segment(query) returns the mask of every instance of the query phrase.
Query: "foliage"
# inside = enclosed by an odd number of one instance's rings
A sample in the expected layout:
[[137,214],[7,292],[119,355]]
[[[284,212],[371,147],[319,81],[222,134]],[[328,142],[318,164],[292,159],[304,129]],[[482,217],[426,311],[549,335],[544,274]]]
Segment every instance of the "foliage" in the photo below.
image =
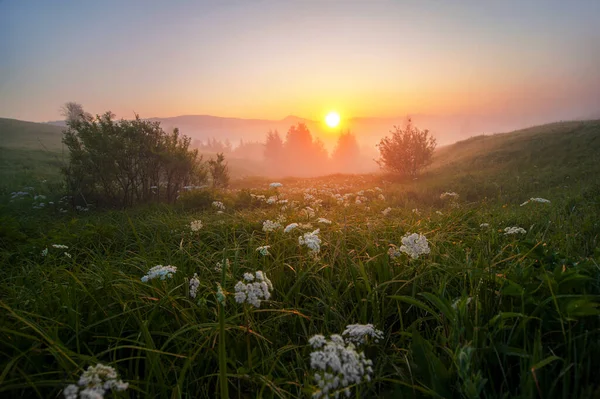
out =
[[67,128],[64,133],[63,142],[69,151],[69,163],[63,169],[68,192],[77,200],[104,206],[114,206],[125,207],[141,203],[161,201],[173,202],[182,188],[187,185],[197,184],[206,180],[206,173],[203,169],[196,150],[189,150],[190,138],[180,135],[176,128],[172,133],[165,133],[160,127],[159,123],[141,120],[138,115],[133,121],[124,120],[116,121],[110,112],[94,118],[89,115],[81,114],[79,108],[71,106],[71,112],[67,117]]
[[421,130],[412,125],[410,119],[404,129],[394,125],[394,130],[390,132],[393,136],[383,138],[378,145],[380,153],[380,159],[377,161],[381,168],[390,172],[406,176],[414,177],[426,166],[431,163],[436,145],[436,139],[429,135],[429,130]]
[[346,173],[353,173],[360,170],[357,162],[360,156],[360,149],[355,135],[348,131],[349,132],[343,133],[339,136],[331,157],[332,165],[333,169],[337,171],[342,171]]
[[209,159],[208,164],[209,172],[212,179],[212,184],[214,188],[226,188],[229,184],[230,177],[228,167],[223,153],[218,153],[215,159]]

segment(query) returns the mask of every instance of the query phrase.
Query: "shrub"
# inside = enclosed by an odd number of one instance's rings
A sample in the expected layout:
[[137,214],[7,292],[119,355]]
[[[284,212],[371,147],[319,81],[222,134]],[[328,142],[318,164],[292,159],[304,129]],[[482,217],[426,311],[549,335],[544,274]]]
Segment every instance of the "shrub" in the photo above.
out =
[[212,178],[212,183],[214,188],[226,188],[229,184],[229,172],[227,163],[225,162],[225,158],[223,153],[218,153],[216,160],[211,159],[208,161],[209,167],[209,171]]
[[393,136],[383,138],[379,144],[377,145],[380,153],[380,158],[377,162],[381,168],[393,173],[412,177],[416,176],[420,170],[431,163],[432,157],[436,146],[436,142],[435,138],[431,137],[428,130],[421,130],[413,126],[410,120],[404,129],[394,125],[395,130],[390,132]]
[[171,133],[164,132],[159,123],[141,120],[137,114],[133,121],[123,120],[115,121],[113,115],[109,112],[95,118],[81,112],[79,114],[69,115],[67,119],[67,128],[64,132],[63,141],[69,151],[69,163],[62,171],[65,177],[68,191],[76,199],[86,203],[94,201],[97,205],[127,207],[135,204],[156,201],[174,202],[181,188],[187,185],[199,184],[206,181],[206,173],[196,150],[189,150],[190,138],[180,135],[177,128]]

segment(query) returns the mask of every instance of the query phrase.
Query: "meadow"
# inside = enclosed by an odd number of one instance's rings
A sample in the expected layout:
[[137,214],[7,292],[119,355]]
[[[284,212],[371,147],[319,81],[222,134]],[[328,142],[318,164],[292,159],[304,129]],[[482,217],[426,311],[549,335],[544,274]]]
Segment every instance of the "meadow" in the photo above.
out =
[[600,188],[598,158],[600,151],[600,121],[557,124],[507,134],[474,138],[439,150],[432,167],[416,180],[401,180],[385,175],[340,175],[302,179],[239,178],[226,190],[196,190],[182,193],[175,205],[149,205],[127,210],[72,209],[61,195],[59,182],[28,168],[27,181],[18,172],[3,182],[0,210],[0,397],[61,397],[69,384],[77,384],[83,371],[100,363],[114,368],[128,389],[107,393],[107,397],[199,398],[208,397],[255,398],[337,397],[426,398],[600,398],[598,375],[600,364]]

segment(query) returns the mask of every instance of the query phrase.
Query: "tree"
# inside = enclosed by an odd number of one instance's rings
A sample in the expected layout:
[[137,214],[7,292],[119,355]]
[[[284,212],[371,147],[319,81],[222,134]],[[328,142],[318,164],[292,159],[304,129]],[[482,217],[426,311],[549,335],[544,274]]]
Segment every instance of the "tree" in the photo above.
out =
[[264,159],[272,166],[277,166],[281,163],[283,155],[283,149],[284,145],[280,135],[277,130],[274,131],[270,130],[267,134],[266,140],[264,148]]
[[360,149],[355,135],[349,132],[343,133],[339,136],[335,147],[332,153],[332,157],[333,167],[338,171],[346,172],[347,173],[359,171],[359,165]]
[[432,158],[436,145],[436,139],[429,135],[429,130],[421,130],[413,126],[410,118],[404,129],[394,125],[395,130],[390,132],[393,136],[383,138],[377,146],[380,153],[380,158],[377,162],[381,168],[397,174],[413,177],[417,175],[420,170],[431,163]]
[[209,165],[209,172],[212,178],[213,187],[218,188],[226,188],[229,183],[229,172],[227,163],[225,162],[225,158],[223,153],[218,153],[216,160],[211,159],[208,161]]
[[186,185],[199,184],[206,180],[206,175],[201,166],[201,158],[196,150],[190,150],[190,138],[180,135],[176,128],[170,135],[163,131],[159,123],[141,120],[138,115],[131,121],[125,120],[115,121],[113,113],[107,112],[101,116],[94,117],[84,112],[80,104],[68,103],[65,107],[67,128],[64,132],[63,141],[69,151],[69,163],[62,170],[66,180],[68,190],[72,196],[87,203],[91,201],[97,205],[125,207],[151,201],[175,201],[178,191]]

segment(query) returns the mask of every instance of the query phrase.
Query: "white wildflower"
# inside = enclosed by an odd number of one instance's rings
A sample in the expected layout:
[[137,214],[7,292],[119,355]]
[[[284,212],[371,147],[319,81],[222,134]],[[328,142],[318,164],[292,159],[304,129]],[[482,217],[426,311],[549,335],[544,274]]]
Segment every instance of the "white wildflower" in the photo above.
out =
[[282,227],[280,223],[271,221],[272,220],[266,220],[263,222],[263,226],[262,230],[265,232],[270,232],[278,229]]
[[322,218],[322,217],[317,220],[318,223],[328,224],[332,224],[333,223],[329,220],[325,218]]
[[41,255],[44,257],[48,255],[48,248],[44,248],[46,249],[42,250]]
[[287,225],[284,230],[284,233],[288,233],[290,232],[299,226],[299,224],[297,223],[292,223],[288,225]]
[[413,213],[419,216],[420,214],[421,216],[421,213],[418,208],[414,208],[416,209],[412,209],[412,213]]
[[381,212],[384,216],[386,216],[393,210],[391,209],[393,208],[389,207],[387,208]]
[[200,230],[203,226],[201,220],[195,220],[190,223],[190,227],[192,231],[192,232],[196,232]]
[[64,254],[67,258],[71,259],[72,257],[72,255],[70,253],[66,252],[64,252]]
[[440,195],[440,199],[451,198],[452,200],[456,200],[459,198],[459,194],[458,194],[454,192],[445,192]]
[[427,238],[423,235],[416,233],[412,234],[408,233],[402,238],[402,244],[399,251],[406,253],[414,259],[418,258],[422,254],[430,254],[430,247],[429,249]]
[[442,215],[444,214],[440,211],[438,209],[435,213],[438,215]]
[[172,278],[173,274],[177,271],[177,267],[169,265],[165,266],[161,265],[156,265],[149,270],[147,275],[143,276],[141,279],[142,282],[148,282],[148,281],[158,277],[162,280],[165,280],[168,276],[168,278]]
[[385,196],[383,194],[379,194],[378,197],[379,200],[384,201],[385,201]]
[[273,196],[269,197],[266,201],[266,203],[270,205],[274,204],[278,201],[278,197],[276,196]]
[[513,227],[506,227],[504,230],[504,235],[521,234],[526,234],[526,230],[520,227],[515,226]]
[[320,233],[320,229],[313,230],[315,231],[305,233],[303,236],[299,237],[298,242],[299,240],[299,245],[304,245],[308,247],[313,255],[316,255],[320,250],[321,240],[318,235]]
[[[222,271],[223,263],[222,261],[218,261],[215,266],[214,269],[215,271],[220,272]],[[230,267],[230,262],[228,258],[226,259],[225,260],[225,265],[228,270]]]
[[323,397],[327,397],[331,394],[338,398],[340,391],[349,396],[351,391],[349,387],[371,379],[373,362],[365,357],[363,352],[358,353],[353,343],[346,344],[340,335],[332,335],[328,341],[322,335],[318,335],[311,338],[309,341],[316,350],[310,354],[311,362],[311,368],[316,370],[313,377],[318,389],[313,394],[313,398],[318,399]]
[[552,201],[542,198],[538,198],[540,197],[534,198],[533,197],[531,198],[520,205],[521,206],[523,206],[531,202],[545,203],[549,203]]
[[[237,303],[248,303],[259,309],[262,300],[266,300],[270,299],[273,287],[271,282],[262,271],[258,271],[253,275],[250,273],[245,273],[244,276],[243,281],[238,281],[235,287],[235,299]],[[244,283],[245,280],[248,283]]]
[[383,332],[374,328],[373,324],[352,324],[346,326],[346,330],[341,334],[346,337],[346,342],[352,342],[357,345],[365,343],[367,338],[370,337],[375,343],[382,339],[383,339]]
[[65,245],[57,244],[52,244],[53,249],[54,248],[61,249],[68,249],[69,247]]
[[272,182],[274,183],[270,183],[270,188],[277,189],[275,188],[279,188],[283,186],[281,183],[277,182]]
[[194,276],[190,279],[189,284],[189,289],[190,297],[195,299],[197,295],[197,291],[200,284],[197,273],[194,273]]
[[485,228],[489,227],[489,223],[481,223],[479,227],[481,228]]
[[267,246],[263,246],[256,248],[256,252],[257,250],[262,256],[266,256],[270,254],[268,250],[270,247],[268,244]]
[[62,391],[66,399],[76,399],[79,393],[79,398],[84,399],[100,399],[104,398],[104,394],[109,390],[116,391],[123,391],[127,389],[129,384],[125,383],[121,380],[117,380],[118,376],[114,368],[100,364],[94,366],[89,366],[87,370],[82,373],[78,382],[79,386],[72,384],[69,385]]
[[221,210],[225,210],[225,206],[224,206],[223,202],[219,201],[213,201],[212,204],[213,207],[218,209]]

